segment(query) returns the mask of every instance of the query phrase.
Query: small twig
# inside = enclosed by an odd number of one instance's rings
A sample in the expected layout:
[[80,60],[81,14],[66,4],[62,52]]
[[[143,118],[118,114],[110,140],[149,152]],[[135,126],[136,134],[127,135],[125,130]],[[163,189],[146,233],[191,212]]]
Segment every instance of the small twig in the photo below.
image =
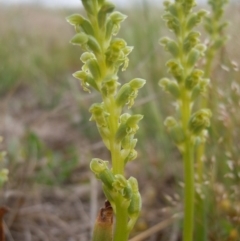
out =
[[145,239],[146,238],[147,238],[152,235],[164,229],[173,223],[176,219],[181,217],[182,216],[180,213],[179,215],[175,215],[170,218],[159,223],[155,225],[147,230],[143,232],[131,239],[128,241],[140,241]]

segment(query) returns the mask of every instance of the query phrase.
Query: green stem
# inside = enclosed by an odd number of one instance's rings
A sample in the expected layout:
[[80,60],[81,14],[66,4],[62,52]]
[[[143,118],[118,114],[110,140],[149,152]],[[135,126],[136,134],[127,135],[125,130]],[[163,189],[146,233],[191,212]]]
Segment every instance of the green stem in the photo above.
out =
[[208,201],[207,199],[208,195],[206,195],[206,191],[204,190],[202,190],[203,194],[204,194],[205,198],[203,198],[198,194],[196,195],[195,210],[195,237],[196,237],[195,241],[206,241],[207,239],[207,209]]
[[184,161],[184,172],[185,178],[184,199],[185,197],[184,204],[184,223],[183,240],[186,241],[192,241],[193,239],[194,219],[194,166],[193,149],[193,145],[192,145],[190,137],[187,137],[186,141],[185,142],[185,150],[183,155]]
[[182,124],[184,132],[186,137],[185,142],[183,154],[184,166],[184,176],[185,182],[184,180],[185,185],[184,190],[184,221],[183,240],[186,241],[192,241],[193,239],[194,221],[194,194],[195,196],[194,187],[194,165],[193,144],[191,140],[191,135],[188,130],[188,124],[191,114],[191,106],[190,95],[189,97],[188,92],[183,86],[182,91],[182,103],[181,108]]
[[127,228],[128,220],[128,215],[127,208],[123,207],[122,200],[118,200],[115,204],[116,204],[116,211],[115,216],[116,220],[114,236],[113,241],[127,241],[128,239],[129,233]]
[[109,114],[110,112],[109,121],[109,126],[111,134],[110,143],[110,149],[112,162],[113,172],[115,174],[119,174],[124,175],[124,163],[121,159],[120,150],[121,152],[121,145],[115,141],[115,137],[118,127],[118,126],[120,115],[119,111],[115,104],[115,101],[113,97],[110,97],[107,102],[109,102],[109,106],[107,106],[108,110]]
[[[183,241],[193,241],[194,223],[194,200],[195,196],[194,185],[194,148],[193,143],[191,139],[191,135],[189,132],[188,125],[191,115],[191,96],[189,91],[185,88],[185,83],[183,83],[181,87],[181,110],[180,108],[181,113],[181,117],[182,127],[185,135],[185,139],[183,155],[184,167],[184,184],[185,182],[184,191],[184,218],[183,237]],[[186,23],[186,17],[183,13],[181,17],[180,16],[181,22],[182,30],[180,35],[178,41],[179,46],[181,46],[180,51],[180,56],[179,60],[184,69],[184,80],[189,74],[190,70],[186,67],[186,57],[183,50],[184,48],[184,40],[187,34],[185,29]]]
[[[196,209],[195,222],[196,228],[195,226],[196,241],[206,241],[207,239],[207,219],[206,215],[207,209],[207,202],[206,198],[201,198],[201,196],[197,194],[196,198],[195,209]],[[204,164],[203,160],[205,152],[205,142],[203,142],[197,147],[196,152],[196,157],[197,169],[196,169],[198,176],[198,182],[200,186],[202,194],[206,197],[207,197],[206,193],[207,189],[203,187],[203,175],[205,167]],[[206,54],[206,63],[204,69],[204,77],[206,78],[210,78],[213,60],[215,53],[215,52],[211,47]],[[206,96],[201,98],[200,103],[200,108],[207,108],[209,104],[209,92],[207,89],[206,94]],[[213,38],[217,38],[214,35]]]

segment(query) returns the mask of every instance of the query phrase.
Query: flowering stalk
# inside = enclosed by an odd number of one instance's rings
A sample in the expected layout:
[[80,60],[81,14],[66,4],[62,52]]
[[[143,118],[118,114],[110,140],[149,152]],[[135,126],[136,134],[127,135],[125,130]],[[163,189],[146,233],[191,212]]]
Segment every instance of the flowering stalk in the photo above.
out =
[[137,141],[134,136],[138,128],[138,123],[144,117],[137,114],[133,115],[126,113],[122,113],[125,106],[132,107],[139,90],[145,83],[144,79],[136,78],[127,83],[119,87],[121,85],[118,81],[118,73],[119,69],[125,70],[128,65],[128,56],[133,48],[128,46],[124,39],[118,38],[113,38],[118,32],[120,28],[120,23],[126,19],[126,16],[121,13],[114,10],[114,5],[108,1],[102,0],[81,0],[87,14],[87,18],[77,14],[72,15],[66,19],[70,24],[74,26],[77,33],[72,39],[71,44],[80,45],[85,52],[82,54],[81,59],[83,63],[82,69],[72,75],[80,80],[84,90],[90,92],[90,88],[99,92],[102,98],[102,102],[93,104],[89,110],[92,115],[90,120],[95,121],[99,132],[105,145],[111,154],[112,169],[109,168],[108,162],[97,158],[93,159],[90,164],[90,168],[96,176],[102,183],[103,190],[113,209],[116,219],[116,223],[112,241],[126,241],[132,228],[139,214],[141,207],[141,199],[138,190],[138,183],[136,179],[132,177],[126,179],[124,173],[125,165],[130,161],[134,160],[137,156],[135,148]]
[[[208,47],[205,54],[204,75],[205,78],[210,78],[211,76],[212,66],[214,58],[219,50],[226,42],[228,38],[225,36],[223,36],[223,31],[228,25],[228,23],[221,21],[224,13],[224,9],[225,5],[230,1],[227,0],[209,0],[208,3],[211,7],[211,15],[205,17],[205,22],[204,26],[209,36],[209,40]],[[196,153],[197,174],[198,188],[199,192],[196,197],[196,241],[207,241],[207,222],[206,218],[207,212],[207,203],[209,202],[206,188],[204,184],[204,174],[205,170],[204,166],[205,144],[204,138],[201,143],[197,146]],[[200,103],[200,108],[207,108],[209,103],[209,90],[205,94],[205,98],[201,98]]]
[[204,72],[196,67],[198,60],[203,56],[206,49],[205,45],[200,43],[200,32],[193,30],[202,20],[207,13],[204,9],[197,12],[193,12],[193,8],[196,4],[194,0],[175,0],[174,2],[168,1],[164,1],[165,11],[163,17],[170,31],[174,33],[176,38],[175,40],[167,37],[161,39],[159,44],[163,45],[166,51],[170,52],[173,58],[167,62],[168,71],[172,75],[171,79],[165,78],[161,79],[159,84],[163,89],[171,94],[176,98],[178,114],[178,120],[172,117],[168,117],[165,122],[171,136],[182,154],[184,163],[184,176],[185,180],[184,193],[184,220],[183,241],[192,241],[194,229],[194,203],[195,199],[194,164],[194,146],[205,137],[206,128],[210,126],[211,111],[207,109],[203,109],[193,112],[192,108],[195,101],[198,96],[205,93],[209,80],[204,77]]

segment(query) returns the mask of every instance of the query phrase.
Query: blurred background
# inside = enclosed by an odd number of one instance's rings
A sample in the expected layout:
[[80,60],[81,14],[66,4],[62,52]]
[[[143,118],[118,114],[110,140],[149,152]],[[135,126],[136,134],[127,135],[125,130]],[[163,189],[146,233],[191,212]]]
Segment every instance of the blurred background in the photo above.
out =
[[[6,151],[7,155],[2,166],[9,169],[9,179],[0,192],[0,204],[8,206],[11,210],[6,216],[4,224],[7,241],[85,241],[90,240],[91,226],[94,221],[97,211],[103,204],[104,197],[100,186],[89,170],[89,161],[94,157],[109,160],[109,155],[100,138],[95,123],[89,121],[90,116],[88,108],[100,98],[94,91],[90,94],[83,92],[78,81],[72,77],[73,73],[81,68],[80,56],[82,52],[80,48],[70,45],[69,41],[74,34],[74,30],[64,19],[73,13],[82,13],[81,2],[77,0],[57,0],[53,1],[37,0],[0,0],[0,134],[4,139],[0,149]],[[174,100],[159,88],[158,80],[168,75],[165,64],[170,57],[157,42],[160,38],[169,34],[161,17],[163,12],[162,1],[146,0],[127,1],[121,0],[113,0],[118,10],[128,15],[118,36],[124,38],[134,49],[130,56],[129,68],[120,74],[120,82],[123,83],[137,77],[147,79],[147,84],[139,93],[133,112],[145,114],[138,133],[138,158],[127,166],[127,174],[138,178],[143,200],[143,211],[133,233],[135,235],[148,229],[154,225],[169,218],[172,214],[181,213],[182,187],[183,178],[181,157],[163,125],[164,118],[175,113]],[[229,2],[224,18],[231,23],[224,33],[230,36],[228,42],[215,57],[211,78],[210,105],[213,115],[205,162],[207,167],[206,178],[209,178],[212,192],[209,216],[210,228],[209,240],[218,241],[240,241],[240,192],[240,76],[237,66],[240,62],[240,4],[237,0]],[[144,240],[159,241],[163,240],[180,241],[181,223],[178,219],[174,223]],[[201,27],[203,42],[209,37]],[[201,7],[208,8],[206,1],[199,1]]]

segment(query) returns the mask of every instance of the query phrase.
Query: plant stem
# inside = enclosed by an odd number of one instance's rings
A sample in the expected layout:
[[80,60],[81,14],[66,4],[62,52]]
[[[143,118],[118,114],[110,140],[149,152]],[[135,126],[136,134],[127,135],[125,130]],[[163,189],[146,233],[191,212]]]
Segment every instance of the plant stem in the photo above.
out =
[[[206,193],[207,191],[205,187],[203,187],[203,174],[205,170],[204,159],[205,150],[206,150],[205,146],[205,142],[203,142],[199,144],[199,145],[196,149],[196,161],[197,165],[196,169],[198,176],[198,183],[200,186],[202,194],[204,197],[203,199],[200,194],[196,195],[196,204],[195,202],[196,209],[195,222],[196,228],[195,226],[196,241],[207,241],[207,219],[206,215],[207,209],[207,199],[206,201],[207,196]],[[206,63],[204,69],[204,77],[206,78],[210,78],[212,66],[212,64],[215,52],[212,48],[209,48],[208,52],[206,54]],[[209,92],[207,89],[206,94],[206,96],[201,98],[200,103],[200,108],[207,108],[209,104]]]
[[193,239],[194,218],[194,173],[193,152],[193,146],[191,142],[191,139],[188,137],[185,142],[185,149],[183,157],[184,159],[184,169],[185,181],[184,198],[185,196],[184,205],[184,223],[183,240],[186,241],[192,241]]
[[183,154],[184,166],[184,176],[185,182],[184,180],[185,185],[184,190],[184,221],[183,240],[186,241],[192,241],[193,237],[194,221],[194,193],[195,195],[194,188],[194,161],[193,148],[193,144],[191,140],[191,136],[188,132],[188,122],[190,118],[191,112],[191,104],[190,99],[188,95],[188,92],[183,87],[182,92],[182,104],[181,108],[182,122],[183,129],[186,137],[185,142]]
[[128,219],[128,213],[126,208],[124,207],[123,206],[123,199],[119,200],[115,203],[116,205],[116,211],[115,215],[116,219],[115,229],[113,241],[127,241],[128,239],[129,233],[127,229]]
[[[183,155],[184,167],[184,184],[185,182],[184,191],[184,218],[183,237],[183,241],[193,241],[194,223],[194,200],[195,196],[194,185],[194,155],[193,153],[194,149],[194,145],[191,139],[191,135],[189,132],[188,124],[191,116],[191,97],[189,92],[186,88],[184,82],[181,88],[181,110],[180,108],[181,113],[181,117],[182,127],[185,135],[185,139]],[[184,78],[188,77],[190,70],[186,66],[186,57],[184,54],[184,40],[187,34],[185,30],[186,22],[187,21],[186,16],[182,13],[181,21],[182,29],[181,34],[178,39],[179,46],[181,46],[180,51],[181,51],[180,58],[180,62],[184,69]]]

